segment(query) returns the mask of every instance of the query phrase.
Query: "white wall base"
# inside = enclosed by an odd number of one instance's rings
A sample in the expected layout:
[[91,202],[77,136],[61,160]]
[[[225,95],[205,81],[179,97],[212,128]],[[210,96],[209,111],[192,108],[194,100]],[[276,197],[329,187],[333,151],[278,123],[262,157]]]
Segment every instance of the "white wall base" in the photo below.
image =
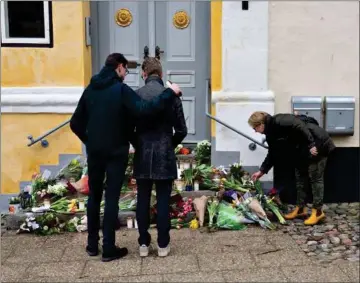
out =
[[85,87],[79,87],[1,87],[1,113],[73,113],[82,94]]
[[[220,92],[214,95],[214,100],[216,103],[216,117],[256,140],[261,142],[265,136],[254,132],[254,131],[248,124],[248,119],[253,112],[258,111],[264,111],[274,115],[274,94],[270,91],[264,92],[242,92],[234,93]],[[252,142],[236,133],[217,123],[216,126],[216,151],[240,151],[240,159],[244,166],[260,166],[264,159],[268,150],[258,146],[254,152],[249,149],[249,144]],[[272,171],[271,171],[261,179],[265,181],[273,179],[272,175]]]

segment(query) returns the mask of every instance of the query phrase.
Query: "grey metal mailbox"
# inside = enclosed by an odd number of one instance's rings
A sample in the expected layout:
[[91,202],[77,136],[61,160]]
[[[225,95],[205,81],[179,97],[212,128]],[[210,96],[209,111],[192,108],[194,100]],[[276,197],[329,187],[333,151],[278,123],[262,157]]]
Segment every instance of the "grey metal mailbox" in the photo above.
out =
[[325,128],[328,133],[332,135],[354,135],[355,107],[355,97],[345,96],[329,96],[325,98],[325,109],[326,113],[325,124]]
[[292,110],[293,114],[296,111],[300,114],[306,115],[315,118],[318,122],[321,128],[322,126],[323,128],[323,109],[322,105],[323,105],[322,97],[320,96],[293,96],[292,99]]

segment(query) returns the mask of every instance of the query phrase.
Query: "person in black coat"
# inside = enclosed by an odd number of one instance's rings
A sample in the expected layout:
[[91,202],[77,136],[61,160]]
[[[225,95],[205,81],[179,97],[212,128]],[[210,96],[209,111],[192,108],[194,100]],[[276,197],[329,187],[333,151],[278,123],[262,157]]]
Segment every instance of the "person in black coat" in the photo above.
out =
[[253,180],[259,179],[271,169],[276,162],[283,161],[290,157],[294,160],[296,177],[297,197],[297,205],[294,211],[284,216],[288,219],[307,216],[307,209],[305,204],[306,192],[305,188],[306,180],[309,179],[313,194],[313,206],[311,216],[303,222],[307,225],[314,225],[326,216],[322,210],[324,189],[324,173],[328,155],[334,150],[335,146],[327,132],[309,119],[303,121],[295,115],[289,114],[279,114],[272,116],[265,112],[254,112],[250,117],[248,121],[249,125],[257,132],[265,135],[269,147],[267,156],[261,166],[259,171],[252,175]]
[[100,205],[102,197],[104,180],[106,176],[105,208],[103,226],[103,240],[102,261],[109,261],[123,257],[128,253],[127,249],[115,246],[115,231],[118,215],[118,203],[128,161],[129,147],[129,140],[133,132],[133,128],[130,122],[134,116],[149,115],[153,112],[161,112],[173,103],[175,96],[181,92],[178,86],[174,84],[168,89],[164,89],[161,95],[149,101],[142,100],[123,80],[128,73],[127,67],[128,61],[121,53],[113,53],[107,57],[105,65],[97,75],[93,76],[89,84],[84,91],[72,116],[70,122],[71,129],[86,146],[89,181],[89,196],[87,206],[88,232],[88,243],[85,251],[91,256],[96,256],[99,252],[98,248],[100,221]]
[[[136,215],[138,224],[139,236],[138,242],[140,247],[140,256],[147,256],[149,251],[149,246],[152,238],[148,232],[150,213],[150,203],[152,187],[155,182],[156,188],[157,206],[158,256],[167,256],[170,251],[170,227],[169,204],[172,188],[173,180],[177,178],[177,173],[176,158],[174,150],[177,145],[181,143],[187,134],[187,129],[181,100],[178,97],[173,100],[172,105],[168,106],[164,113],[160,113],[144,118],[140,118],[136,120],[136,133],[133,141],[133,145],[135,149],[134,162],[134,176],[137,181],[138,190],[137,201],[137,208]],[[160,95],[165,89],[162,79],[162,67],[159,60],[152,57],[147,57],[142,64],[143,78],[146,84],[136,92],[145,100],[151,100]]]

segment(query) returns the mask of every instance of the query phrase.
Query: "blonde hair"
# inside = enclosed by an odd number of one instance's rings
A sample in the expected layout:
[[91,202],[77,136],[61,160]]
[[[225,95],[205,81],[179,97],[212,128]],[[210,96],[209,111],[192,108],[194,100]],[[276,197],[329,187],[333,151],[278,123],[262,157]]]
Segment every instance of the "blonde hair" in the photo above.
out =
[[161,63],[157,58],[153,57],[147,57],[144,61],[142,65],[142,70],[148,75],[146,76],[156,75],[161,76],[162,74],[162,68]]
[[253,113],[252,113],[248,120],[248,124],[253,128],[255,128],[259,126],[260,125],[265,123],[265,119],[269,114],[266,112],[261,111],[257,111]]

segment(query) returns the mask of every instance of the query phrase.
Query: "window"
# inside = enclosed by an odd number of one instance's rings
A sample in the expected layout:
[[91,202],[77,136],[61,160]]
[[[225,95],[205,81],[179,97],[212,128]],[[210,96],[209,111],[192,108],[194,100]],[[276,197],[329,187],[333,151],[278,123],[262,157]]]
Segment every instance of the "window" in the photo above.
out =
[[48,47],[52,47],[52,24],[51,1],[1,1],[1,22],[2,46],[29,46]]

